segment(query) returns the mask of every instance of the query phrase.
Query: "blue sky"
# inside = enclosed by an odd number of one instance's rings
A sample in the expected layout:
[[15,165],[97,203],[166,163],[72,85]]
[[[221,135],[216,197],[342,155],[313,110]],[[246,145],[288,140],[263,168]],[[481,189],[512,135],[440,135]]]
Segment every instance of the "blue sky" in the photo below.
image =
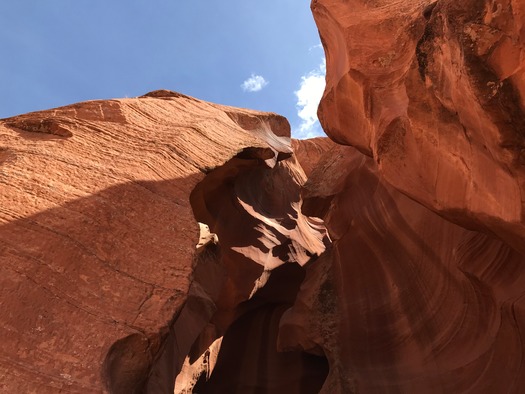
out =
[[315,111],[324,83],[323,52],[309,6],[310,0],[147,0],[7,0],[0,3],[0,22],[2,30],[0,41],[0,118],[87,100],[138,96],[155,89],[170,89],[212,102],[280,113],[288,118],[296,137],[314,136],[322,132],[315,118]]

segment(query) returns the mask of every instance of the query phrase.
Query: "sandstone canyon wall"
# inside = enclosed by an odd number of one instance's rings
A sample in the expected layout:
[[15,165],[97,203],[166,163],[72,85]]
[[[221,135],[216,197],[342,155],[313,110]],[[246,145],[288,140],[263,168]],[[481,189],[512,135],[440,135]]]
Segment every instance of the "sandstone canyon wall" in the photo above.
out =
[[[190,350],[199,356],[215,339],[221,337],[237,316],[248,312],[258,304],[241,306],[267,279],[271,270],[287,262],[298,266],[324,251],[325,232],[319,221],[301,215],[300,187],[306,176],[292,156],[287,120],[277,115],[218,106],[172,92],[158,90],[140,98],[86,102],[0,121],[1,226],[0,231],[1,304],[0,391],[8,393],[23,392],[173,392],[174,380]],[[294,294],[272,295],[267,302],[290,302]],[[301,272],[291,275],[297,283]]]
[[453,221],[460,222],[467,226],[482,227],[513,242],[515,247],[523,250],[522,189],[523,185],[523,136],[524,80],[523,59],[525,4],[521,1],[372,1],[362,0],[340,1],[321,0],[312,2],[312,8],[327,55],[327,85],[319,110],[319,117],[327,134],[337,142],[355,147],[366,155],[373,157],[386,180],[400,191]]
[[139,98],[87,102],[0,120],[0,392],[143,393],[523,393],[525,385],[525,255],[523,207],[524,91],[523,51],[525,3],[515,0],[419,1],[345,0],[313,0],[311,6],[327,57],[327,83],[318,116],[330,139],[291,140],[289,123],[279,115],[212,104],[171,91],[155,91]]
[[[525,320],[523,187],[524,33],[523,27],[525,3],[518,1],[351,1],[313,0],[311,5],[327,57],[327,84],[319,109],[319,118],[327,134],[341,145],[317,165],[305,186],[303,213],[324,218],[331,240],[331,290],[338,301],[331,312],[313,308],[318,320],[331,322],[332,331],[310,319],[305,337],[287,338],[288,346],[313,342],[321,345],[330,362],[330,373],[322,392],[391,393],[521,393],[525,384],[523,332]],[[305,320],[303,308],[292,307],[288,325]]]

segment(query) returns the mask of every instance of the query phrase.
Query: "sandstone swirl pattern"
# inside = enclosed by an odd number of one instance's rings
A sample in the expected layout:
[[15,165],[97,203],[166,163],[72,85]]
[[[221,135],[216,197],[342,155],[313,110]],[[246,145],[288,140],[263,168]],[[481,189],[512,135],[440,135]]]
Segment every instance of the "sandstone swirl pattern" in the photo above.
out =
[[289,123],[279,115],[216,105],[169,91],[155,91],[139,98],[87,102],[0,120],[0,391],[51,393],[340,393],[523,393],[525,385],[525,226],[524,213],[525,2],[516,0],[313,0],[311,5],[327,57],[327,84],[319,110],[320,121],[331,139],[291,140]]
[[[325,132],[338,143],[355,147],[338,147],[313,172],[306,186],[304,212],[324,217],[333,244],[330,253],[333,292],[338,300],[331,312],[313,308],[316,314],[333,318],[329,332],[310,318],[311,333],[295,343],[320,343],[330,361],[330,374],[322,392],[391,393],[521,393],[525,383],[523,332],[525,328],[525,288],[523,196],[524,38],[525,3],[518,1],[431,1],[313,0],[311,5],[327,57],[327,86],[318,112]],[[289,325],[304,318],[304,312],[291,310]]]

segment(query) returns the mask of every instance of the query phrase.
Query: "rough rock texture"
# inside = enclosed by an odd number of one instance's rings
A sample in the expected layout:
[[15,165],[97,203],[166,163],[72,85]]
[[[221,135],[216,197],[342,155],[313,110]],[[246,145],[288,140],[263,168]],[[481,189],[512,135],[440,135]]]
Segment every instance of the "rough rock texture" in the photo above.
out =
[[322,156],[334,146],[334,143],[329,139],[325,137],[318,137],[305,140],[292,139],[292,146],[295,157],[303,170],[306,176],[309,177],[311,172],[315,168]]
[[[209,190],[209,196],[225,196],[220,200],[206,206],[214,208],[204,212],[199,210],[202,204],[194,203],[197,219],[210,214],[216,219],[209,220],[214,231],[218,231],[221,247],[224,251],[222,258],[223,264],[230,265],[232,270],[239,271],[240,255],[231,254],[231,250],[237,250],[249,261],[264,263],[266,267],[249,299],[241,303],[231,297],[235,295],[226,284],[226,298],[220,297],[217,302],[218,308],[207,327],[196,341],[185,365],[186,378],[177,379],[176,393],[190,392],[187,387],[192,387],[197,393],[249,393],[256,392],[317,393],[323,384],[328,372],[327,360],[322,353],[314,353],[300,349],[279,349],[277,341],[280,330],[281,315],[293,304],[305,274],[304,266],[309,267],[329,244],[322,220],[301,215],[302,200],[299,194],[299,187],[306,179],[300,167],[311,168],[333,144],[327,138],[308,141],[292,140],[292,145],[297,152],[292,159],[281,162],[271,178],[258,170],[249,172],[245,178],[238,176],[234,188],[241,203],[250,194],[258,194],[251,199],[257,205],[243,206],[250,215],[233,213],[229,197],[232,185],[217,185],[214,177],[209,176],[192,192],[192,201],[201,194],[201,188]],[[266,224],[266,229],[258,227],[261,234],[273,229],[276,238],[289,239],[290,248],[273,247],[273,256],[260,254],[265,249],[259,245],[260,234],[253,232],[250,220],[258,217]],[[219,354],[201,365],[197,359],[200,354],[214,352],[215,344],[205,350],[218,335],[223,335]],[[250,274],[246,269],[234,278],[237,288],[241,288]],[[220,232],[224,226],[242,227],[242,231],[229,233],[229,238],[221,237]],[[288,212],[288,218],[271,215],[270,207],[283,207],[284,212]],[[279,174],[293,173],[297,183],[291,183],[284,178],[281,184]],[[269,181],[278,187],[253,188],[255,183],[264,184]],[[232,241],[238,244],[245,242],[249,247],[238,248],[228,247]],[[223,166],[217,174],[223,179],[222,171],[226,171],[229,166]],[[293,252],[301,249],[299,245],[310,252],[305,254]],[[194,381],[195,386],[186,384],[188,377]],[[290,201],[290,196],[296,196],[296,200]],[[280,265],[269,271],[275,263]],[[297,230],[289,231],[294,225]]]
[[323,159],[306,184],[304,210],[306,214],[323,216],[333,243],[330,249],[313,264],[302,285],[295,304],[282,318],[279,344],[281,348],[300,348],[325,354],[330,363],[330,373],[323,387],[323,393],[376,393],[392,392],[415,393],[485,393],[502,392],[520,393],[525,383],[525,370],[522,363],[522,355],[525,351],[521,338],[525,322],[525,257],[494,236],[481,232],[468,230],[445,219],[396,190],[381,177],[374,161],[350,147],[336,147]]
[[[290,156],[289,124],[278,115],[215,105],[172,92],[157,91],[140,98],[89,102],[0,120],[0,337],[0,392],[117,392],[172,392],[175,378],[195,341],[208,327],[217,310],[212,337],[220,336],[234,319],[237,305],[249,298],[259,277],[287,261],[304,264],[311,256],[324,251],[322,227],[299,214],[299,184],[305,181],[301,168]],[[200,246],[197,220],[209,226],[211,233],[202,233]]]
[[327,56],[327,85],[318,113],[326,133],[338,143],[355,147],[338,146],[320,160],[305,186],[303,213],[324,218],[333,245],[308,269],[294,306],[282,316],[279,342],[280,347],[318,350],[326,355],[331,369],[322,391],[326,393],[522,393],[525,382],[523,333],[525,329],[525,277],[523,197],[524,40],[525,3],[518,1],[431,1],[313,0],[312,8]]
[[327,134],[337,142],[354,146],[377,162],[382,176],[397,189],[451,220],[475,228],[483,227],[504,238],[523,251],[524,224],[523,217],[523,175],[525,82],[523,64],[525,40],[525,3],[514,0],[419,1],[407,0],[392,1],[370,0],[314,0],[311,5],[327,56],[327,85],[319,110],[320,120]]
[[169,91],[157,91],[136,99],[96,101],[0,120],[0,392],[224,393],[522,393],[525,386],[525,222],[523,214],[525,76],[524,43],[525,2],[516,0],[395,0],[313,0],[311,5],[327,57],[327,85],[319,110],[320,121],[331,140],[290,141],[288,122],[278,115],[215,105]]

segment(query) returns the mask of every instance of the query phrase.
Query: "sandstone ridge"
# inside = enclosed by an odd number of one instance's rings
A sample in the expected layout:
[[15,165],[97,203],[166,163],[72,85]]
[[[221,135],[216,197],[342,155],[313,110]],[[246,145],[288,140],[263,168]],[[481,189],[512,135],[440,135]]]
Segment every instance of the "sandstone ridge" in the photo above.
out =
[[[305,263],[324,251],[326,238],[321,221],[301,215],[300,186],[306,178],[291,150],[288,121],[277,115],[216,105],[173,92],[157,91],[135,99],[92,101],[0,120],[2,199],[1,205],[2,333],[0,386],[3,392],[101,392],[172,392],[176,377],[190,353],[198,358],[215,339],[223,336],[232,322],[263,303],[256,300],[257,290],[272,278],[271,271],[283,264],[297,265],[291,276],[296,283]],[[271,295],[272,304],[291,302],[294,294]]]
[[0,120],[0,336],[0,392],[77,393],[454,393],[522,393],[525,386],[525,242],[523,155],[525,5],[518,1],[471,0],[463,1],[312,0],[311,6],[327,58],[327,84],[317,114],[330,139],[292,140],[288,120],[276,114],[224,106],[162,89],[136,98],[92,101]]

